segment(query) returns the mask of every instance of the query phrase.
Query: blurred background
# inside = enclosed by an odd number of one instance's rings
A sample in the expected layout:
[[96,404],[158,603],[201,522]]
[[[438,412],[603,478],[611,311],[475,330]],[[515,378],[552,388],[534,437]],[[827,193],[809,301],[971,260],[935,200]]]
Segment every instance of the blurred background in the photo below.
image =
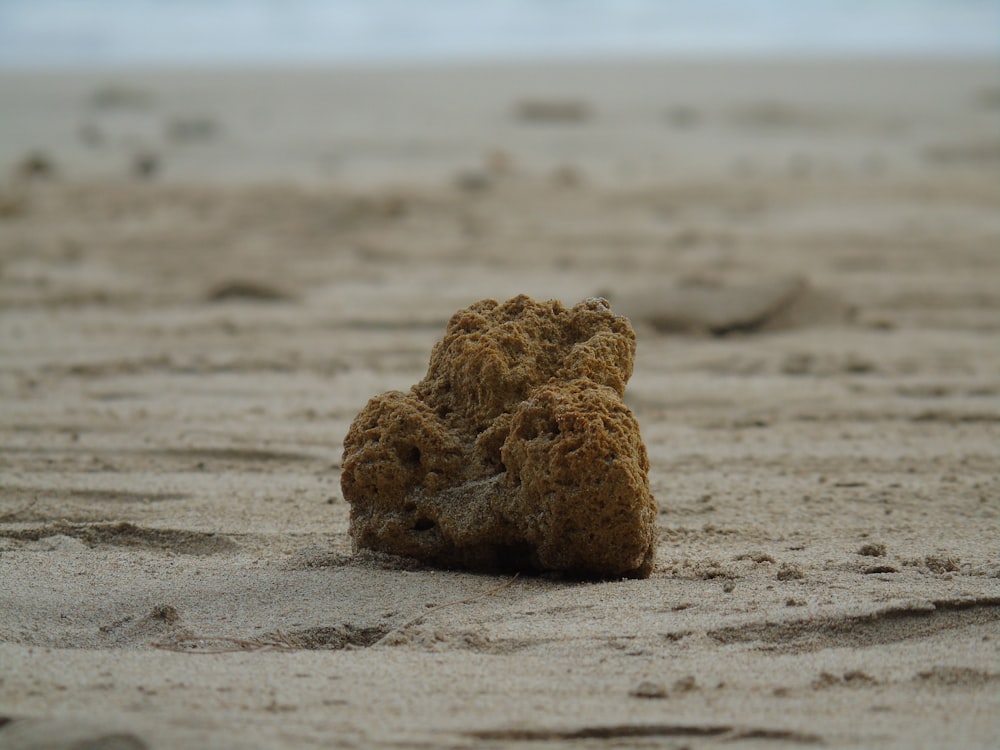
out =
[[[986,102],[969,136],[980,144],[993,126],[988,79],[981,64],[972,80],[961,61],[995,59],[1000,49],[1000,4],[989,0],[717,0],[505,0],[474,4],[455,0],[217,0],[0,0],[0,172],[59,170],[64,177],[152,177],[203,181],[285,180],[363,184],[464,181],[481,184],[477,170],[529,163],[538,170],[584,173],[608,182],[657,183],[674,176],[754,174],[763,169],[816,171],[819,161],[842,161],[846,139],[851,170],[910,164],[940,139],[926,130],[964,108],[969,95]],[[882,61],[877,68],[826,65],[830,61]],[[901,126],[919,142],[899,140]],[[922,66],[901,72],[899,66],[915,60]]]
[[995,53],[1000,35],[1000,6],[993,0],[741,0],[502,0],[482,4],[455,0],[215,0],[0,0],[0,66],[9,67],[176,65],[320,65],[332,63],[440,61],[561,57],[565,58],[679,55],[708,56],[743,54],[960,56]]

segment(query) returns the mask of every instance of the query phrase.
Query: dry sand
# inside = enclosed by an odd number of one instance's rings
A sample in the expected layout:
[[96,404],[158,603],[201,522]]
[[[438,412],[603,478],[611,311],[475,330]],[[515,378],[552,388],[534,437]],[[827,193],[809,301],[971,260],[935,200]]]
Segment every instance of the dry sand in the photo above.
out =
[[[0,748],[203,748],[336,747],[993,747],[1000,730],[1000,429],[1000,93],[994,61],[937,63],[662,63],[263,73],[4,74],[0,80],[0,167],[13,173],[0,192],[0,726]],[[649,447],[662,541],[651,580],[592,582],[437,571],[378,556],[352,557],[339,481],[341,439],[370,395],[417,382],[451,312],[479,298],[522,293],[569,302],[601,292],[634,317],[640,345],[628,396]]]

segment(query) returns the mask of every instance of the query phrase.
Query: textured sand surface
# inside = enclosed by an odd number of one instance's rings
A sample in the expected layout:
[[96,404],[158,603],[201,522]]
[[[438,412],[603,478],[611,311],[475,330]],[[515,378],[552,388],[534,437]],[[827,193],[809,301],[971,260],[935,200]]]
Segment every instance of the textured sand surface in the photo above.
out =
[[[993,63],[767,63],[761,62],[318,73],[0,76],[0,167],[14,173],[0,188],[0,748],[68,748],[89,739],[122,748],[329,747],[993,747],[1000,730],[1000,177],[1000,92]],[[627,397],[648,447],[660,540],[652,578],[598,583],[438,571],[377,554],[352,558],[339,461],[349,423],[371,396],[417,382],[450,314],[477,299],[522,294],[572,303],[598,293],[632,314],[639,343]]]

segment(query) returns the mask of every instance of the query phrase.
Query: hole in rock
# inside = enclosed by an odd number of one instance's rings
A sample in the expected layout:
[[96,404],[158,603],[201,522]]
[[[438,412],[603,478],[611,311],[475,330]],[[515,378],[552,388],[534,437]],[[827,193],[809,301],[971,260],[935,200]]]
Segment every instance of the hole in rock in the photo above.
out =
[[426,531],[431,529],[435,527],[436,523],[432,519],[424,518],[419,518],[416,522],[413,527],[415,531]]

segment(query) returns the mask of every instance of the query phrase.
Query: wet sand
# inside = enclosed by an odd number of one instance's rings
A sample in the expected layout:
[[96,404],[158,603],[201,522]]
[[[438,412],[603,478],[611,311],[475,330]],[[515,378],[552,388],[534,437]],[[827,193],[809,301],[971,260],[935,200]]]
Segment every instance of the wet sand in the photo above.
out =
[[[1000,255],[1000,92],[993,62],[758,62],[737,64],[681,62],[322,71],[0,75],[0,423],[0,724],[0,748],[66,747],[102,737],[125,748],[322,747],[991,747],[1000,732],[1000,449]],[[599,293],[630,316],[639,336],[635,373],[626,393],[649,450],[661,540],[652,578],[594,582],[432,570],[396,558],[352,553],[339,481],[342,437],[370,396],[419,381],[450,313],[480,298],[521,294],[572,302]]]

